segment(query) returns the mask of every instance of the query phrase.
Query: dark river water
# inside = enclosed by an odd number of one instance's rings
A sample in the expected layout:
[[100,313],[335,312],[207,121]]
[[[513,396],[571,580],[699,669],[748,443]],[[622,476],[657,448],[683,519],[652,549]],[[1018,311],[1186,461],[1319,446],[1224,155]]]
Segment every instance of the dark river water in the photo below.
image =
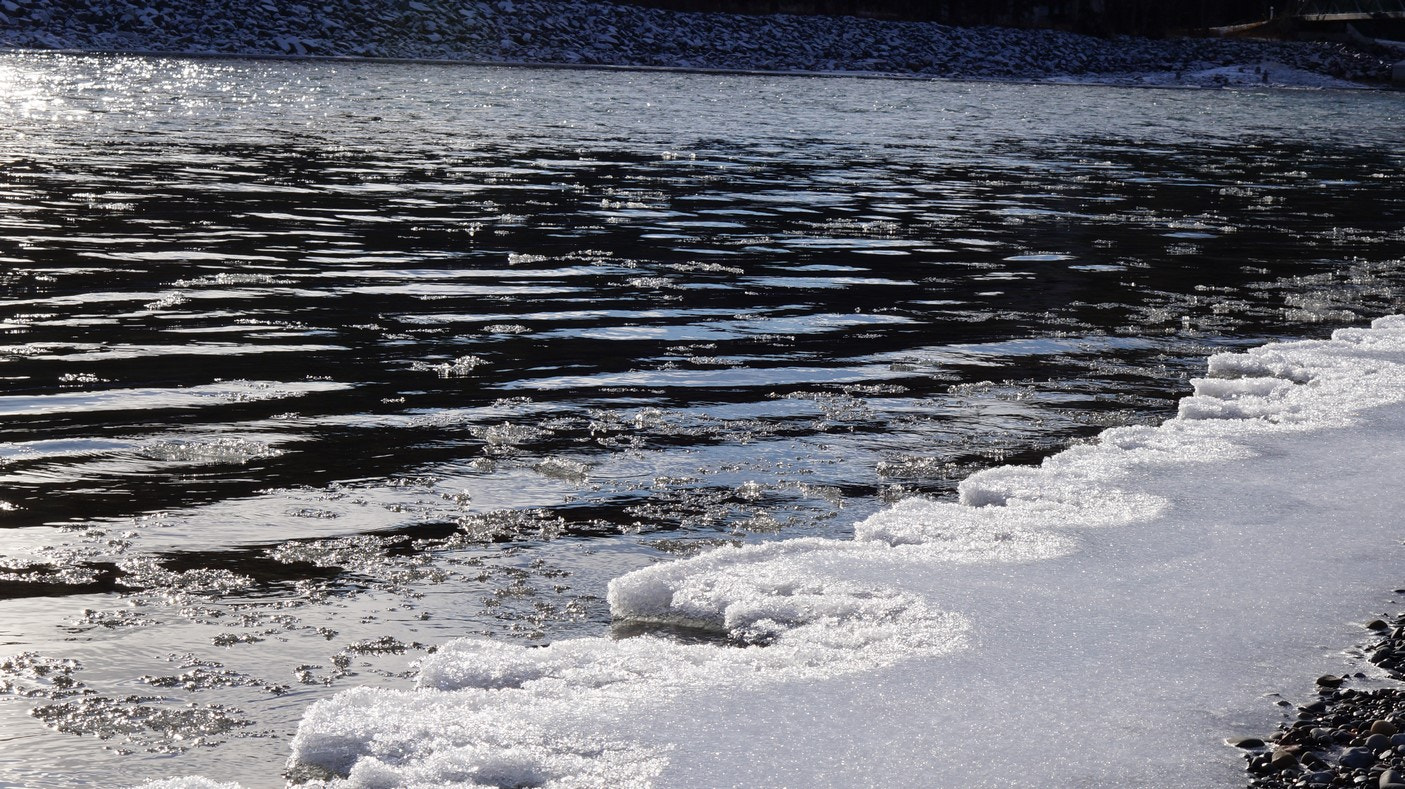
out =
[[1169,91],[1093,87],[370,64],[0,55],[0,786],[108,785],[186,773],[279,786],[290,734],[311,701],[355,684],[406,685],[416,656],[467,633],[531,643],[610,630],[604,582],[622,572],[723,542],[845,534],[856,520],[905,495],[948,496],[973,469],[1037,459],[1110,426],[1166,420],[1211,352],[1312,335],[1400,309],[1405,289],[1405,96],[1390,93]]

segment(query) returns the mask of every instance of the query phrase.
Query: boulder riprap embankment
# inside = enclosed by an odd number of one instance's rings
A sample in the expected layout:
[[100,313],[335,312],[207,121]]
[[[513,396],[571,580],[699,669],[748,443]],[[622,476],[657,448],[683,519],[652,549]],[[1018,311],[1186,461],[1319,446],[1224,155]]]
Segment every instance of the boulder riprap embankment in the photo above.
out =
[[[0,47],[99,51],[347,56],[458,60],[494,63],[593,64],[739,70],[873,72],[924,76],[1011,79],[1090,78],[1102,81],[1136,81],[1126,75],[1167,74],[1167,82],[1196,80],[1186,75],[1205,74],[1204,84],[1224,84],[1232,78],[1213,69],[1242,64],[1276,64],[1298,72],[1355,80],[1385,80],[1388,63],[1372,53],[1342,45],[1217,39],[1105,39],[1055,31],[949,27],[933,23],[790,15],[752,16],[674,12],[612,3],[557,0],[433,0],[248,0],[236,3],[211,3],[206,0],[0,0]],[[1280,71],[1254,68],[1242,81],[1267,82]]]
[[[1386,678],[1369,677],[1363,672],[1350,677],[1325,674],[1316,681],[1320,697],[1297,708],[1297,718],[1265,742],[1250,737],[1229,742],[1248,751],[1249,786],[1258,789],[1285,789],[1293,787],[1405,789],[1405,614],[1390,623],[1377,619],[1366,626],[1379,636],[1363,651],[1367,660],[1386,673]],[[1370,683],[1375,687],[1351,687]]]

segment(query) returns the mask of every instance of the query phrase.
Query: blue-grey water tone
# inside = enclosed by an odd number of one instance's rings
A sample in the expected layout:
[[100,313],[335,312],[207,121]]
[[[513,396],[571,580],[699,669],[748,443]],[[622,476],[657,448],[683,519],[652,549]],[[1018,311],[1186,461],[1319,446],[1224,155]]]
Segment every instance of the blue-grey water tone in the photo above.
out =
[[108,784],[186,773],[279,786],[289,736],[306,704],[351,684],[405,685],[413,658],[449,638],[472,634],[533,643],[610,628],[603,586],[614,574],[724,541],[844,534],[855,520],[904,495],[950,496],[962,476],[995,463],[1032,461],[1108,426],[1165,420],[1210,352],[1308,335],[1401,308],[1405,230],[1405,97],[1390,93],[1169,91],[1063,86],[438,66],[9,54],[0,57],[0,786]]

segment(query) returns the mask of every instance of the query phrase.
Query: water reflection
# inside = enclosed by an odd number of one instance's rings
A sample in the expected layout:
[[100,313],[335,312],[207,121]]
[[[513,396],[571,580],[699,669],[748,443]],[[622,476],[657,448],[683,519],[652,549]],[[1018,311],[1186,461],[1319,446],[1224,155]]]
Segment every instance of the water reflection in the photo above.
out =
[[[468,633],[532,641],[605,631],[604,580],[633,567],[721,542],[836,533],[885,502],[910,494],[947,495],[966,473],[999,462],[1028,462],[1111,425],[1162,420],[1213,350],[1308,334],[1398,307],[1401,292],[1398,98],[1317,94],[1214,94],[1096,89],[374,65],[4,56],[0,115],[0,327],[2,637],[21,658],[0,666],[0,729],[32,756],[0,762],[0,782],[74,784],[188,771],[273,785],[291,727],[310,698],[349,683],[403,683],[410,658],[437,642]],[[194,728],[209,748],[175,737]]]

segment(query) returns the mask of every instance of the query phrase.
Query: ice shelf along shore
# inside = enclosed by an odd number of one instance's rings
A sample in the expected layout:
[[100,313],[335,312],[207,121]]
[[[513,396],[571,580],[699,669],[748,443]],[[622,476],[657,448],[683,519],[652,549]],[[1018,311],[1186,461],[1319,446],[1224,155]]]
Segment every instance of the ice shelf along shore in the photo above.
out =
[[[1358,623],[1401,582],[1401,514],[1405,507],[1405,316],[1392,316],[1318,340],[1272,344],[1241,353],[1215,355],[1174,418],[1157,427],[1119,427],[1030,467],[998,467],[964,480],[958,502],[909,499],[856,524],[853,540],[797,539],[720,550],[626,574],[609,584],[615,619],[703,628],[725,637],[693,642],[654,636],[572,639],[534,648],[470,639],[451,641],[421,662],[417,691],[351,689],[309,708],[292,745],[294,773],[327,786],[769,787],[1228,786],[1243,783],[1242,759],[1225,738],[1269,732],[1284,716],[1283,699],[1308,699],[1319,673],[1376,670],[1348,652],[1364,635]],[[160,785],[200,785],[193,778]]]

